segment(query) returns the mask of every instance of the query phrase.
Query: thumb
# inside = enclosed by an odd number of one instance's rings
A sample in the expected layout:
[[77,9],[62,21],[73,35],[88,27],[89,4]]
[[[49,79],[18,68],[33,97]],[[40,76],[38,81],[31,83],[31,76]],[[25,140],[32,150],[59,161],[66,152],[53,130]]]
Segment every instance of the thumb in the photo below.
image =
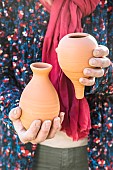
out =
[[9,113],[9,119],[14,122],[15,121],[20,118],[21,114],[21,108],[19,107],[15,107],[17,108],[13,108]]

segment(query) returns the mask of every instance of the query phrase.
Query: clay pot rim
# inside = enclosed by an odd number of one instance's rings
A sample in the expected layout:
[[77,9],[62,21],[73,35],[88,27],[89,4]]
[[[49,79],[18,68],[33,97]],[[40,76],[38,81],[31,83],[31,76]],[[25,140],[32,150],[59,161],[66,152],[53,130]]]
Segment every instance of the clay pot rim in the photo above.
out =
[[[90,37],[90,34],[81,32],[77,32],[75,33],[71,33],[66,35],[67,38],[72,38],[70,39],[78,38],[76,39],[87,38],[89,35]],[[77,37],[78,36],[80,37]]]
[[34,70],[45,70],[52,69],[52,65],[48,63],[40,62],[35,62],[31,64],[30,63],[30,68]]

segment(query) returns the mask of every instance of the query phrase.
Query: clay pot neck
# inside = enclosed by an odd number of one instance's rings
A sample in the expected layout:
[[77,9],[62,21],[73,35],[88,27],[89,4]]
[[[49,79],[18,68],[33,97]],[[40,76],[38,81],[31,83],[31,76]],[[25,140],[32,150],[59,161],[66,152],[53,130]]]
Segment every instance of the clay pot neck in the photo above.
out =
[[52,69],[52,65],[47,63],[39,62],[35,62],[37,63],[32,63],[30,66],[31,69],[33,73],[33,76],[38,75],[36,76],[41,76],[46,75],[47,76],[51,70]]

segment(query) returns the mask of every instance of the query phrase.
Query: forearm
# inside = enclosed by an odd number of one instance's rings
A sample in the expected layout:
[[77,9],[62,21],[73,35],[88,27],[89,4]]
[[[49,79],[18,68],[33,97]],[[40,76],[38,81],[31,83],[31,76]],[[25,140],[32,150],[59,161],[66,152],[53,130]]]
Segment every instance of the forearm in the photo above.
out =
[[0,90],[0,107],[1,117],[2,123],[9,124],[7,125],[12,126],[12,124],[10,120],[9,119],[9,113],[11,109],[17,106],[18,106],[19,102],[19,100],[21,93],[20,89],[18,88],[13,78],[10,76],[8,74],[8,77],[6,73],[5,75],[0,78],[0,85],[1,83]]

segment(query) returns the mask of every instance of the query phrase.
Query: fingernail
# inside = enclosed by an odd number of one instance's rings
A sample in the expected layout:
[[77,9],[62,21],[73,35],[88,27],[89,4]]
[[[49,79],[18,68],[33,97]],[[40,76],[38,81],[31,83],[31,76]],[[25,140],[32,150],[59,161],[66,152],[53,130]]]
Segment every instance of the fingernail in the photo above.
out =
[[41,123],[41,121],[39,121],[35,123],[35,127],[40,127]]
[[94,50],[93,54],[94,56],[98,56],[100,52],[98,51],[100,50]]
[[14,113],[15,116],[17,114],[17,110],[15,109],[13,113]]
[[89,69],[85,69],[84,72],[85,75],[87,75],[91,74],[91,71]]
[[84,78],[80,78],[79,81],[80,83],[84,84],[85,83],[85,79]]
[[80,78],[79,81],[81,84],[83,82],[83,78]]
[[49,129],[51,124],[52,123],[48,121],[48,122],[45,123],[45,128]]
[[95,66],[97,62],[96,59],[91,59],[90,61],[90,65]]
[[57,127],[60,127],[60,118],[56,118],[58,119],[55,119],[55,123]]
[[65,114],[64,112],[61,112],[61,113],[62,118]]

